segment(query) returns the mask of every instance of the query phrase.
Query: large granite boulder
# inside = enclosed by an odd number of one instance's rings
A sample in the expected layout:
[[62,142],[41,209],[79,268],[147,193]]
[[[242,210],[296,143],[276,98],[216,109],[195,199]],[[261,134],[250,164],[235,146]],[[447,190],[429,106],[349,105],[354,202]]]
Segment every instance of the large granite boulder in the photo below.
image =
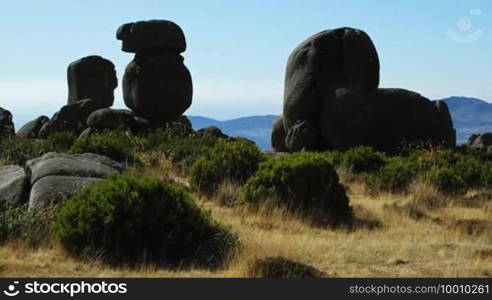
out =
[[192,101],[192,83],[191,74],[183,63],[183,57],[176,54],[163,53],[154,55],[136,55],[134,60],[130,62],[126,69],[123,79],[123,92],[125,104],[138,115],[153,121],[170,121],[178,119],[190,106]]
[[163,20],[150,20],[124,24],[117,29],[117,39],[122,41],[122,50],[126,52],[138,53],[149,52],[165,52],[169,51],[175,53],[183,53],[186,49],[186,43],[184,34],[182,30],[178,25],[171,21]]
[[337,89],[334,93],[334,97],[324,102],[319,125],[320,148],[344,150],[360,145],[366,145],[385,152],[396,152],[404,143],[425,142],[452,148],[455,144],[453,124],[449,116],[449,112],[444,102],[435,103],[417,93],[401,89],[380,89],[370,92],[358,92],[347,89]]
[[309,38],[300,44],[291,54],[288,60],[285,78],[284,103],[284,124],[287,133],[297,121],[308,121],[313,123],[317,121],[322,104],[326,99],[326,95],[331,93],[338,88],[348,88],[359,91],[370,91],[376,89],[379,84],[379,59],[376,49],[368,35],[361,30],[350,28],[339,28],[339,29],[323,31]]
[[15,134],[14,123],[13,125],[12,115],[9,111],[4,109],[0,107],[0,142],[4,139],[8,138],[14,135]]
[[274,151],[327,150],[344,150],[361,145],[367,145],[386,152],[397,152],[404,143],[424,142],[449,147],[455,146],[455,131],[447,105],[442,101],[432,102],[419,94],[401,89],[378,89],[379,81],[379,59],[376,49],[368,35],[361,30],[349,28],[339,28],[318,33],[300,44],[292,53],[289,58],[286,71],[282,122],[278,121],[274,124],[272,135],[272,144]]
[[41,116],[27,123],[17,131],[16,135],[19,137],[26,138],[37,138],[39,137],[39,133],[44,124],[48,123],[51,120],[46,116]]
[[87,56],[71,63],[68,67],[67,71],[68,89],[68,104],[72,104],[85,99],[91,99],[97,104],[99,108],[110,107],[113,105],[114,99],[114,90],[117,86],[117,81],[115,67],[112,62],[99,56]]
[[177,120],[191,104],[193,91],[191,74],[184,64],[183,57],[179,54],[186,50],[186,42],[183,32],[180,27],[171,21],[161,20],[153,20],[124,24],[117,30],[117,39],[122,40],[122,47],[123,51],[136,53],[135,57],[127,66],[123,79],[123,97],[126,105],[139,116],[144,118],[155,124],[159,123],[163,124],[167,122]]
[[66,131],[70,131],[79,134],[86,128],[87,120],[90,114],[100,108],[99,104],[91,99],[87,99],[63,106],[59,111],[54,114],[50,121],[45,123],[42,127],[39,133],[39,137],[44,138],[55,132]]
[[113,173],[121,173],[123,169],[122,165],[105,156],[89,153],[69,155],[69,154],[50,152],[40,157],[30,160],[26,163],[26,167],[30,176],[31,185],[33,184],[43,177],[50,176],[70,176],[83,177],[104,178]]
[[82,188],[102,181],[104,179],[98,178],[90,178],[66,176],[46,176],[36,182],[31,189],[29,200],[29,209],[43,209],[61,202],[69,198],[79,191]]
[[87,120],[87,126],[96,130],[112,129],[113,130],[130,130],[133,132],[141,132],[149,128],[150,124],[147,120],[137,116],[132,111],[123,109],[117,109],[103,108],[91,113]]
[[124,169],[122,165],[104,156],[90,153],[78,154],[72,155],[52,152],[31,160],[26,163],[26,170],[30,178],[31,190],[29,198],[29,205],[30,209],[44,208],[53,204],[61,202],[69,198],[77,192],[81,188],[98,182],[112,174],[124,172]]
[[22,167],[14,165],[8,165],[6,166],[0,166],[0,205],[9,205],[15,206],[23,204],[27,201],[26,190],[28,187],[28,177],[25,171]]

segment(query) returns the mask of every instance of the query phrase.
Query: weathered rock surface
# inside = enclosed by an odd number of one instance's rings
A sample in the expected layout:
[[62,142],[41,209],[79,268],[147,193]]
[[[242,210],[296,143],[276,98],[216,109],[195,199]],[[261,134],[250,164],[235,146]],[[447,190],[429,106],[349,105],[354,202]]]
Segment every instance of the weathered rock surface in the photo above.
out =
[[4,139],[13,136],[15,133],[14,125],[12,119],[12,114],[7,110],[0,107],[0,142]]
[[89,153],[71,155],[67,154],[50,152],[38,158],[30,160],[26,163],[26,167],[31,176],[30,179],[32,185],[42,178],[49,176],[64,176],[81,177],[104,178],[114,173],[121,173],[123,169],[122,165],[105,156]]
[[319,112],[326,95],[338,88],[348,88],[359,91],[370,91],[376,89],[379,84],[379,59],[376,49],[368,35],[361,30],[350,28],[339,28],[339,29],[323,31],[309,38],[300,44],[292,53],[288,59],[285,79],[284,102],[284,121],[286,132],[298,121],[307,121],[315,123],[319,116]]
[[199,135],[212,136],[220,138],[229,138],[229,136],[223,133],[220,128],[219,128],[215,126],[210,126],[197,130],[197,134]]
[[87,126],[97,130],[109,129],[118,130],[123,130],[128,129],[134,132],[139,132],[144,130],[150,126],[148,121],[142,118],[136,116],[131,110],[103,108],[91,113],[87,120]]
[[39,135],[41,138],[45,138],[53,133],[63,131],[70,131],[79,134],[86,128],[87,119],[91,113],[101,108],[99,104],[91,99],[87,99],[63,106],[59,111],[54,114],[50,121],[45,123],[40,130]]
[[183,63],[183,56],[165,53],[156,55],[136,55],[135,59],[127,66],[123,80],[123,91],[125,104],[138,115],[152,121],[170,121],[178,119],[191,105],[193,89],[191,76],[189,71]]
[[182,30],[178,25],[171,21],[163,20],[150,20],[124,24],[117,31],[117,39],[122,41],[122,50],[126,52],[140,53],[143,52],[153,52],[157,51],[162,52],[170,51],[174,53],[183,53],[186,49],[186,43],[184,34]]
[[114,99],[114,90],[117,86],[117,81],[115,67],[112,62],[99,56],[87,56],[71,63],[68,67],[67,72],[68,88],[69,92],[68,97],[68,104],[72,104],[85,99],[91,99],[96,103],[99,108],[110,107],[113,105]]
[[275,152],[286,152],[287,150],[286,146],[285,145],[286,134],[284,126],[283,116],[280,116],[274,121],[272,131],[271,138],[272,150]]
[[0,205],[20,205],[27,201],[26,193],[26,189],[28,186],[28,178],[23,168],[19,166],[13,165],[9,165],[5,166],[0,166]]
[[445,103],[435,103],[416,93],[401,89],[381,89],[371,92],[356,92],[346,89],[337,89],[334,98],[324,102],[319,125],[320,130],[321,148],[345,150],[360,145],[367,145],[381,151],[394,152],[404,143],[423,142],[450,147],[454,147],[454,130],[449,117],[449,113]]
[[19,137],[28,138],[37,138],[39,137],[39,133],[41,129],[50,119],[46,116],[41,116],[27,123],[17,131],[16,135]]
[[82,188],[102,181],[102,178],[90,178],[66,176],[47,176],[38,180],[32,187],[29,199],[29,209],[43,209],[61,202],[68,199],[76,193]]

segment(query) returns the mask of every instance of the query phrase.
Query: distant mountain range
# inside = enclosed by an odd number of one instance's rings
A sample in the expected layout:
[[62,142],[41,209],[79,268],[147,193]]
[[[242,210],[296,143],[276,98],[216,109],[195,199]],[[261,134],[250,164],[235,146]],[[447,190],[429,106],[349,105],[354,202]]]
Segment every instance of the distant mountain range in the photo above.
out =
[[[492,132],[492,104],[480,99],[464,97],[450,97],[441,100],[446,102],[450,110],[457,133],[457,142],[460,144],[466,142],[469,136],[473,133]],[[268,150],[271,148],[270,139],[272,123],[279,116],[273,115],[267,115],[263,116],[255,116],[245,117],[224,121],[219,121],[214,119],[198,116],[188,116],[195,130],[208,126],[217,126],[226,134],[231,136],[244,137],[254,141],[262,150]]]

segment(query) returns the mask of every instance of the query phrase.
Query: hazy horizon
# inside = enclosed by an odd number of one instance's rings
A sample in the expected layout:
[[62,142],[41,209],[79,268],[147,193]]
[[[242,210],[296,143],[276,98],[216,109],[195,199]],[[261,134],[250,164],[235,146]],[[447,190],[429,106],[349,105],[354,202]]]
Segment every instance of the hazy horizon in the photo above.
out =
[[[0,23],[4,47],[0,49],[3,64],[0,68],[0,106],[12,111],[17,130],[27,121],[43,114],[51,117],[67,100],[66,68],[70,62],[87,55],[101,55],[115,63],[120,85],[124,69],[134,55],[122,52],[120,42],[114,37],[118,26],[127,22],[151,19],[170,19],[182,27],[187,39],[188,49],[183,55],[193,77],[194,91],[193,104],[185,114],[204,116],[222,120],[252,115],[280,114],[282,109],[283,79],[288,54],[303,40],[322,30],[346,26],[360,28],[369,34],[378,50],[381,64],[381,87],[400,87],[416,91],[432,100],[453,96],[466,96],[492,101],[492,86],[489,79],[492,56],[492,40],[490,36],[492,3],[488,1],[434,1],[430,3],[422,1],[405,2],[401,1],[250,1],[241,3],[229,1],[183,1],[179,3],[171,1],[51,1],[47,3],[19,0],[13,3],[5,3],[1,13]],[[115,93],[115,108],[125,108],[119,86]]]

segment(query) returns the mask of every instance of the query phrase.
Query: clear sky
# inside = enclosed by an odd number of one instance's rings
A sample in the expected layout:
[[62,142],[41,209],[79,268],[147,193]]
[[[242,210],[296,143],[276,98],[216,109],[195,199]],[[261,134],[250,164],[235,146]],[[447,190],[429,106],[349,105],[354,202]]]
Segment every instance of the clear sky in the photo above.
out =
[[[169,19],[180,25],[186,34],[188,49],[184,54],[186,64],[192,73],[194,84],[194,97],[192,106],[186,113],[224,119],[256,114],[279,114],[282,108],[283,79],[287,57],[301,41],[322,30],[344,26],[356,27],[364,30],[370,35],[378,50],[381,64],[381,87],[400,87],[414,90],[434,100],[454,95],[476,97],[492,102],[492,1],[442,0],[346,0],[342,1],[326,0],[184,0],[180,1],[150,0],[119,1],[99,0],[17,0],[2,2],[0,14],[0,105],[13,113],[17,129],[26,121],[42,114],[50,116],[67,102],[66,68],[70,62],[84,56],[97,54],[114,61],[120,80],[126,65],[133,56],[120,50],[120,42],[115,39],[116,28],[123,23],[151,19]],[[124,107],[120,88],[115,91],[115,107]]]

